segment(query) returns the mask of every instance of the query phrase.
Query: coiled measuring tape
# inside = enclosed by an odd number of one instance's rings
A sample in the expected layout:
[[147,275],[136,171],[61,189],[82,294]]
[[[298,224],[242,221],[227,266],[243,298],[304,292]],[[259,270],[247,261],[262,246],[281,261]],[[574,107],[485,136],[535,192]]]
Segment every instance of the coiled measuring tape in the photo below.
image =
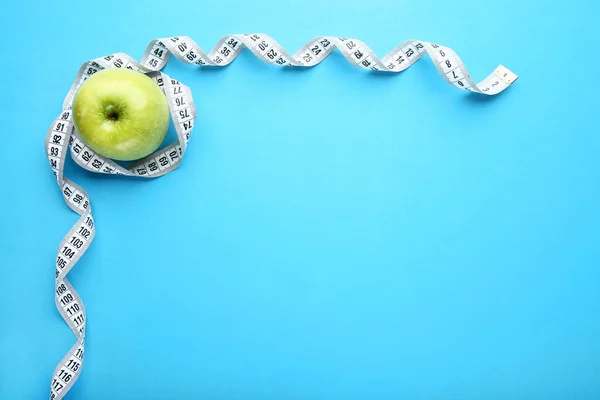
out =
[[[55,368],[51,383],[50,399],[62,399],[80,376],[84,357],[86,314],[81,299],[66,276],[91,244],[95,234],[95,228],[90,199],[83,189],[62,174],[68,149],[74,161],[86,170],[99,173],[154,178],[171,172],[181,163],[196,120],[196,111],[190,88],[161,72],[171,54],[185,63],[203,66],[225,66],[232,62],[245,46],[265,63],[290,67],[311,67],[318,64],[337,48],[349,62],[360,68],[386,72],[402,72],[427,53],[443,79],[456,88],[486,95],[499,94],[518,79],[516,75],[502,65],[476,85],[458,55],[448,47],[417,40],[405,41],[380,60],[366,44],[356,39],[322,36],[314,38],[292,56],[272,38],[264,34],[236,34],[223,37],[207,55],[191,38],[184,36],[153,40],[148,46],[140,62],[123,53],[116,53],[87,62],[82,65],[64,101],[61,114],[55,119],[46,136],[45,147],[48,159],[66,203],[80,217],[59,244],[56,259],[55,303],[60,313],[75,335],[77,341]],[[74,128],[71,109],[74,96],[80,85],[93,74],[104,68],[127,68],[147,74],[160,86],[167,98],[178,140],[126,168],[96,153],[87,147]]]

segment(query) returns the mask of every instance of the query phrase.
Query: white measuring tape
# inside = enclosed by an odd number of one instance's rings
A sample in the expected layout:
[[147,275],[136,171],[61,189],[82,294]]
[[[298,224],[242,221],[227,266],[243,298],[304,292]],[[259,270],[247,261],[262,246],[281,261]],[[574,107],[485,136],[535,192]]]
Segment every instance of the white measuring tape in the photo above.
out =
[[[170,172],[181,163],[196,120],[196,111],[190,88],[160,72],[171,54],[186,63],[204,66],[225,66],[232,62],[245,46],[265,63],[293,67],[311,67],[321,62],[337,47],[346,59],[359,68],[388,72],[399,72],[405,70],[427,53],[443,78],[450,84],[460,89],[488,95],[497,95],[517,80],[517,75],[500,65],[486,78],[475,84],[458,55],[448,47],[417,40],[406,41],[382,58],[378,58],[367,45],[356,39],[321,36],[310,41],[293,56],[288,53],[272,38],[263,34],[238,34],[223,37],[207,55],[188,37],[174,37],[151,41],[140,62],[121,52],[96,59],[82,65],[64,101],[61,114],[54,121],[47,134],[45,144],[48,159],[66,203],[80,218],[57,247],[55,301],[59,311],[78,340],[55,368],[51,383],[50,399],[62,399],[80,376],[84,355],[86,315],[81,298],[65,277],[93,241],[95,229],[90,200],[85,191],[62,174],[68,147],[75,162],[86,170],[100,173],[154,178]],[[74,128],[71,109],[74,96],[80,85],[91,75],[104,68],[127,68],[145,73],[159,85],[166,95],[178,137],[177,141],[126,168],[93,152],[82,140]]]

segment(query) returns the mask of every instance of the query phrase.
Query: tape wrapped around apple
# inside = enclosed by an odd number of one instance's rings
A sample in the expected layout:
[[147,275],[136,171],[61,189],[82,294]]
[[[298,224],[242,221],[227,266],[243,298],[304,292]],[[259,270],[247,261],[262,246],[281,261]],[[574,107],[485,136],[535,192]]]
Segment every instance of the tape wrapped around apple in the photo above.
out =
[[75,126],[81,138],[92,150],[101,155],[115,160],[128,161],[140,159],[154,152],[164,140],[170,121],[169,109],[165,95],[157,84],[150,78],[142,73],[124,69],[106,69],[95,73],[80,86],[73,101],[73,115]]

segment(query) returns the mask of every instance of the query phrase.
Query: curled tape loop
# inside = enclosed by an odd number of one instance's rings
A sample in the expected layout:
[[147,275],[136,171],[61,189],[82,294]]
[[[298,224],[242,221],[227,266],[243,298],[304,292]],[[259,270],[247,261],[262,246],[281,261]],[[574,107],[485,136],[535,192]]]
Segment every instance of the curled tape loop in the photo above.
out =
[[[386,72],[399,72],[405,70],[427,53],[445,81],[459,89],[489,95],[499,94],[518,79],[516,75],[500,64],[487,78],[475,84],[458,55],[448,47],[417,40],[406,41],[380,59],[361,40],[335,37],[321,36],[313,39],[292,56],[272,38],[264,34],[237,34],[223,37],[207,55],[191,38],[181,36],[151,41],[140,62],[123,53],[116,53],[87,62],[82,65],[64,101],[61,113],[53,122],[46,136],[45,145],[47,157],[65,201],[70,208],[79,215],[79,219],[62,240],[57,250],[56,267],[55,302],[60,313],[76,337],[76,342],[55,368],[51,383],[50,400],[62,399],[80,376],[84,357],[86,314],[81,298],[69,282],[66,276],[90,245],[95,235],[95,226],[89,197],[83,189],[62,174],[68,149],[75,163],[87,170],[99,173],[154,178],[170,172],[180,165],[196,121],[196,108],[189,88],[161,72],[171,54],[187,64],[218,67],[230,64],[245,47],[264,62],[275,65],[293,67],[310,67],[320,64],[336,47],[349,62],[360,68]],[[87,147],[74,128],[72,112],[73,98],[80,85],[93,74],[104,68],[127,68],[147,74],[159,85],[165,94],[177,134],[178,140],[126,168],[96,153]]]

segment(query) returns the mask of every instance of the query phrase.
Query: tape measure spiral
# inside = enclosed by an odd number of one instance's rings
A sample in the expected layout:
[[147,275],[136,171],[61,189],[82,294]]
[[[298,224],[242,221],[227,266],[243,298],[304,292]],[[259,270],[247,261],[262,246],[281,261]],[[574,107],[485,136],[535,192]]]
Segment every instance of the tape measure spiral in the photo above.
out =
[[[75,163],[87,170],[99,173],[154,178],[168,173],[180,165],[196,121],[196,110],[190,88],[161,72],[171,54],[185,63],[203,66],[225,66],[232,62],[245,46],[264,62],[280,66],[297,67],[311,67],[317,65],[337,48],[349,62],[360,68],[386,72],[402,72],[427,53],[441,76],[450,84],[460,89],[488,95],[497,95],[517,80],[517,75],[500,65],[487,77],[476,85],[458,55],[448,47],[411,39],[401,44],[380,60],[366,44],[357,39],[323,36],[314,38],[292,56],[272,38],[264,34],[236,34],[222,37],[208,54],[189,38],[182,36],[151,41],[140,62],[123,53],[113,54],[86,62],[81,67],[64,101],[61,113],[53,122],[46,136],[45,147],[49,162],[66,203],[80,217],[60,243],[57,251],[56,266],[55,302],[60,313],[76,337],[76,342],[55,368],[51,382],[50,399],[62,399],[80,376],[84,357],[86,314],[81,299],[66,276],[91,244],[95,234],[95,228],[90,199],[83,189],[63,175],[64,166],[68,149]],[[71,109],[75,92],[89,76],[104,68],[128,68],[147,74],[160,86],[167,98],[178,140],[126,168],[94,152],[87,147],[74,128]]]

